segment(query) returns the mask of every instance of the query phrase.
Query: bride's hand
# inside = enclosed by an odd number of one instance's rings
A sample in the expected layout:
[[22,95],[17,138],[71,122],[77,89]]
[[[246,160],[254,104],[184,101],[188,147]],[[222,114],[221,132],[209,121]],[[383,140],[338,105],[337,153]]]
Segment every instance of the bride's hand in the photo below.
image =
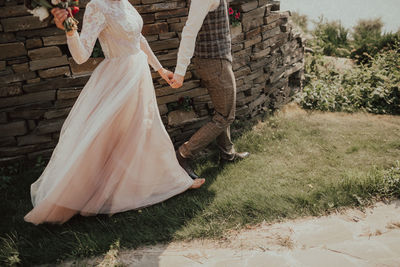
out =
[[172,79],[174,74],[170,71],[164,68],[161,68],[158,72],[161,77],[162,77],[170,86],[172,82],[171,79]]
[[54,17],[54,21],[58,29],[65,30],[64,25],[63,27],[63,22],[67,19],[68,15],[68,11],[64,9],[57,8],[53,8],[51,11]]

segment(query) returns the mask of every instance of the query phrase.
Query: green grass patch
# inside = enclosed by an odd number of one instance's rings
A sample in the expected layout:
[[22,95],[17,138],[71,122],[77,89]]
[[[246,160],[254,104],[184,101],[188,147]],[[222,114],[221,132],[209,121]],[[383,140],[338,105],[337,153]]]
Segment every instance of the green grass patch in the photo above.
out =
[[238,150],[249,150],[252,154],[250,158],[238,163],[221,167],[216,162],[215,155],[198,161],[198,171],[208,179],[206,185],[200,190],[186,192],[163,203],[137,211],[124,212],[111,217],[103,215],[87,218],[77,216],[62,226],[54,225],[34,226],[23,221],[23,217],[31,208],[29,189],[31,183],[37,179],[43,169],[43,164],[31,167],[24,165],[3,169],[1,176],[2,184],[0,188],[0,210],[2,217],[0,224],[0,265],[56,263],[68,258],[77,258],[103,254],[116,244],[121,248],[133,248],[143,245],[174,240],[189,240],[195,238],[220,238],[229,230],[239,229],[248,224],[256,224],[265,220],[270,222],[310,215],[322,215],[345,206],[364,206],[379,198],[389,198],[400,197],[400,165],[397,161],[400,157],[400,117],[357,114],[308,113],[296,109],[277,115],[258,124],[235,140]]

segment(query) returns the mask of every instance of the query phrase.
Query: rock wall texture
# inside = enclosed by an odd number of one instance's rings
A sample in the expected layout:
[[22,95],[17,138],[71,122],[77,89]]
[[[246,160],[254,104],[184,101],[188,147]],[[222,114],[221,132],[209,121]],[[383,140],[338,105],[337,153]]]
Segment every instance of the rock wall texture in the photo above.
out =
[[[71,57],[67,48],[65,34],[56,28],[51,21],[41,22],[29,14],[24,7],[22,0],[0,0],[0,163],[8,163],[23,159],[33,160],[40,156],[49,157],[58,141],[61,126],[94,68],[101,62],[102,58],[92,58],[85,64],[77,65]],[[232,28],[234,61],[233,66],[237,81],[237,119],[246,119],[271,109],[275,109],[287,102],[295,91],[300,90],[303,73],[304,46],[300,35],[294,32],[288,21],[290,12],[280,12],[280,1],[256,0],[230,2],[231,7],[242,12],[242,24]],[[192,66],[190,66],[183,89],[172,89],[153,72],[153,75],[160,113],[173,142],[178,145],[188,139],[197,129],[210,120],[213,113],[213,107],[206,89],[202,85]],[[143,31],[153,49],[164,66],[171,69],[175,66],[180,34],[187,18],[189,1],[183,0],[129,0],[142,15],[145,23]],[[84,8],[88,1],[82,1],[80,5]],[[83,8],[77,17],[82,20]]]

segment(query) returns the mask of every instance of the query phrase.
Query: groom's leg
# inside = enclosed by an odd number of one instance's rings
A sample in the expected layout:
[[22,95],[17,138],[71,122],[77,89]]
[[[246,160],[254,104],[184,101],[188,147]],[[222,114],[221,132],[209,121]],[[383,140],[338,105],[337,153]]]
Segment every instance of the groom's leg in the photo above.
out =
[[233,121],[235,117],[236,97],[236,86],[234,74],[232,70],[232,66],[229,61],[222,59],[195,59],[196,69],[204,84],[207,88],[212,102],[214,106],[215,112],[211,122],[208,123],[201,128],[191,137],[189,141],[183,144],[179,149],[180,154],[186,158],[190,158],[203,149],[218,137],[218,144],[223,152],[224,150],[229,157],[232,152],[233,146],[230,141],[229,126]]
[[234,145],[231,139],[230,128],[230,126],[228,126],[217,138],[217,144],[220,150],[220,155],[222,159],[227,160],[232,160],[235,156],[235,150]]

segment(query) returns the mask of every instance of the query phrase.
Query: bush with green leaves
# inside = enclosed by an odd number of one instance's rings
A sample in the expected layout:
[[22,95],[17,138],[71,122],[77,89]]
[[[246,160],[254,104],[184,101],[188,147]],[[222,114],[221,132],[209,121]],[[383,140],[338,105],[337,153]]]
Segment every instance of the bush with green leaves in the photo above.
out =
[[339,21],[334,21],[330,22],[321,17],[319,21],[315,22],[315,28],[313,32],[314,39],[311,44],[316,51],[321,54],[329,56],[333,56],[346,57],[350,55],[350,49],[349,30],[344,27]]
[[305,68],[306,76],[305,86],[303,91],[296,97],[301,106],[306,109],[313,109],[325,111],[338,111],[347,112],[364,111],[377,114],[400,114],[400,46],[398,42],[393,49],[382,51],[372,58],[369,64],[363,64],[357,65],[349,70],[340,70],[326,67],[326,59],[321,55],[309,56],[306,60],[306,64]]
[[353,49],[351,53],[351,58],[356,59],[360,63],[367,63],[378,53],[384,49],[393,49],[396,43],[400,41],[400,33],[383,33],[383,28],[384,24],[379,17],[378,19],[374,19],[360,20],[357,25],[353,29],[353,38],[352,45]]

